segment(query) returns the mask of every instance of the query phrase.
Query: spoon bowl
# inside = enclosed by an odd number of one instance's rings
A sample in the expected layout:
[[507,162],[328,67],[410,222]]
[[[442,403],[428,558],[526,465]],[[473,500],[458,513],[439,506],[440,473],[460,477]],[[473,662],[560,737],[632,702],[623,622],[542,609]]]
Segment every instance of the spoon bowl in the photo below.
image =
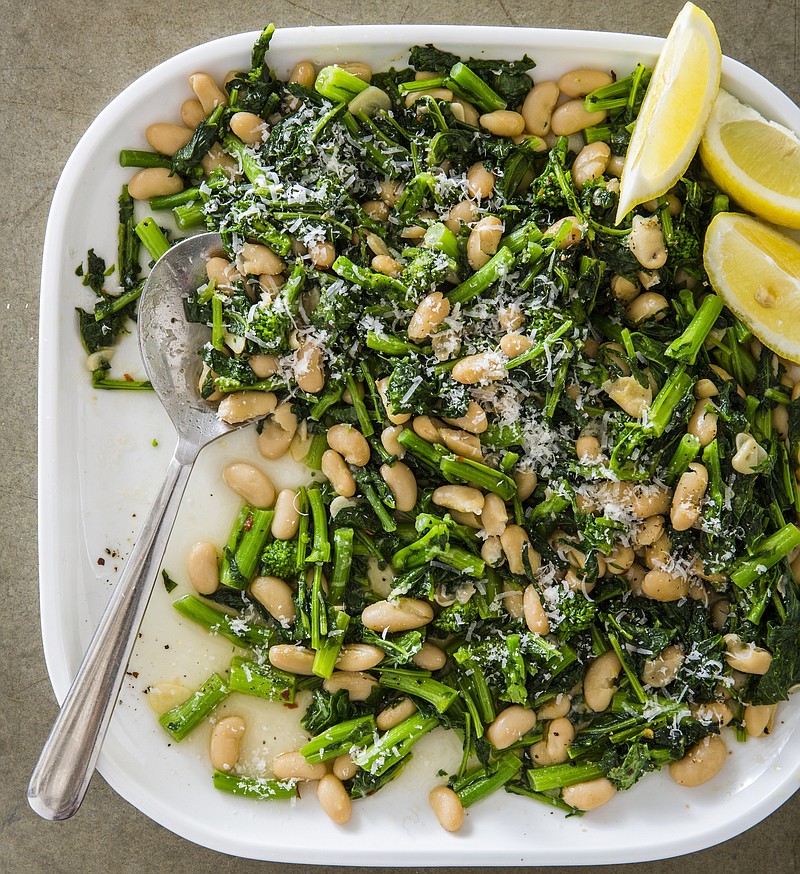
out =
[[138,325],[141,353],[146,371],[156,393],[177,430],[178,442],[164,481],[114,589],[33,772],[28,789],[28,799],[33,810],[45,819],[62,820],[71,817],[78,809],[86,793],[117,698],[119,690],[193,464],[201,449],[213,440],[248,423],[229,424],[219,419],[214,408],[201,397],[198,384],[203,363],[199,354],[209,335],[208,327],[187,321],[183,301],[207,280],[205,265],[209,258],[223,253],[220,235],[209,233],[185,239],[168,250],[152,269],[140,297]]

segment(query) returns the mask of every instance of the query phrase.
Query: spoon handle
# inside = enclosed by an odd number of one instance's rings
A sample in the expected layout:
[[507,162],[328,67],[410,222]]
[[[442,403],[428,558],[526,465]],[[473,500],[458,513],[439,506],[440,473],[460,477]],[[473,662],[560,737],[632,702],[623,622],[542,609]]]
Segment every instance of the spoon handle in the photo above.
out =
[[80,806],[93,773],[127,665],[166,546],[198,449],[181,441],[170,463],[165,480],[147,517],[121,577],[114,588],[99,624],[45,744],[30,781],[27,796],[33,810],[47,820],[63,820],[72,816]]

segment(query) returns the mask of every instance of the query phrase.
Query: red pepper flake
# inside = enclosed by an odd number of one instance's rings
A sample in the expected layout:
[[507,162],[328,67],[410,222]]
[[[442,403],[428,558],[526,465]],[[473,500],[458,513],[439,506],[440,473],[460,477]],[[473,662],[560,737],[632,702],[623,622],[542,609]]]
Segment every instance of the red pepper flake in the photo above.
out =
[[285,703],[284,706],[288,709],[296,709],[300,706],[296,703]]
[[133,382],[134,378],[129,374],[124,372],[123,376],[124,380],[129,382]]
[[97,564],[101,566],[104,566],[105,564],[105,559],[101,557],[97,559]]

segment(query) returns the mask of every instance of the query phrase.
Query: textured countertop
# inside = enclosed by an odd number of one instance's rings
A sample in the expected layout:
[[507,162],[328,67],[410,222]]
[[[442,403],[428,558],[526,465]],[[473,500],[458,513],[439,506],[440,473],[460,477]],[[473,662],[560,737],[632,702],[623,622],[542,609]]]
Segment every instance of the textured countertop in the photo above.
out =
[[[614,30],[665,36],[683,0],[643,3],[639,0],[585,0],[579,3],[550,0],[437,0],[383,0],[287,0],[274,8],[247,0],[236,3],[156,3],[60,0],[0,1],[0,151],[5,169],[0,175],[0,235],[10,271],[0,271],[0,365],[5,401],[0,412],[0,655],[0,870],[10,872],[149,872],[153,870],[207,872],[278,872],[278,864],[236,860],[194,845],[166,831],[124,802],[96,775],[82,808],[72,821],[55,824],[39,820],[24,799],[27,780],[56,712],[40,642],[36,556],[36,454],[37,312],[42,242],[52,193],[67,157],[94,117],[120,91],[146,70],[181,50],[221,36],[260,28],[270,19],[279,26],[368,23],[458,23]],[[725,52],[761,72],[797,102],[800,98],[800,0],[764,0],[750,4],[731,0],[708,0],[703,4],[716,23]],[[631,874],[695,873],[730,870],[780,873],[797,871],[800,854],[800,793],[758,826],[721,846],[675,860],[629,866]]]

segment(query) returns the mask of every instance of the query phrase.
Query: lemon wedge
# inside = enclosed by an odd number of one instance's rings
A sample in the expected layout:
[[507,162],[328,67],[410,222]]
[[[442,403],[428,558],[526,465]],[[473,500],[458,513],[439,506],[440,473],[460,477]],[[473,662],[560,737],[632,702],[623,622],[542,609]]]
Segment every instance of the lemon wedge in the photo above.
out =
[[728,307],[764,345],[785,358],[800,363],[800,244],[769,226],[749,216],[736,213],[720,213],[714,217],[707,230],[704,251],[704,264],[712,286]]
[[709,17],[693,3],[686,3],[674,22],[657,62],[640,110],[630,142],[620,184],[620,195],[616,224],[635,206],[666,193],[686,171],[696,151],[718,92],[721,72],[721,49],[714,25]]
[[744,208],[776,224],[800,229],[800,140],[795,133],[776,123],[766,119],[755,110],[721,89],[713,108],[700,147],[700,156],[714,182]]

